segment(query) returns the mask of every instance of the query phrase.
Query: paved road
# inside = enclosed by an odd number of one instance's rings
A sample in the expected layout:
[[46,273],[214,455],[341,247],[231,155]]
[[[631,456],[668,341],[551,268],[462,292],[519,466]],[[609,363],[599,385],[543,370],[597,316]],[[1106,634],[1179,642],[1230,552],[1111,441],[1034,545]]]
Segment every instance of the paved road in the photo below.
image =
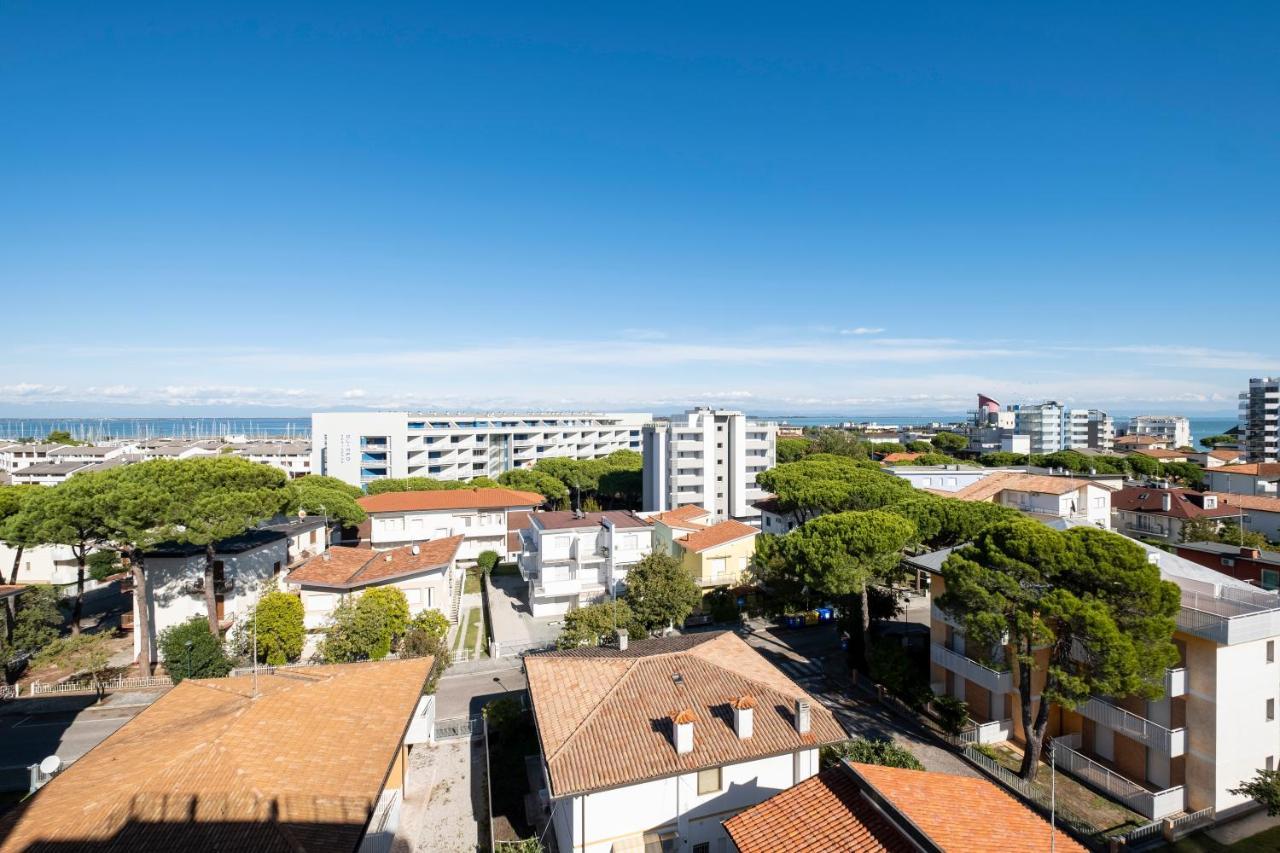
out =
[[471,674],[444,675],[437,686],[437,719],[445,719],[479,714],[484,704],[509,692],[520,692],[528,687],[518,658],[511,658],[495,664],[504,668]]

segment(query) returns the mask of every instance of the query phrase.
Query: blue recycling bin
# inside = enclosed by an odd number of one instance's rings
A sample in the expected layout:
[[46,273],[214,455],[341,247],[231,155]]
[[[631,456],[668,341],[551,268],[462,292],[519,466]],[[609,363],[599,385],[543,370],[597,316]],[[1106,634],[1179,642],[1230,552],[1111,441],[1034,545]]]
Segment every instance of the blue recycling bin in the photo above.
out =
[[834,617],[834,610],[830,607],[818,607],[817,611],[819,622],[824,622],[831,621]]

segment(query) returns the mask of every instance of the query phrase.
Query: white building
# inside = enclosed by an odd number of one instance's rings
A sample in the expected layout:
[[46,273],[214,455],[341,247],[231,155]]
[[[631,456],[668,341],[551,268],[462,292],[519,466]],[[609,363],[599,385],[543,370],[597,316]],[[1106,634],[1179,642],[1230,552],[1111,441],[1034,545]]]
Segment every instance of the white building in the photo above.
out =
[[945,492],[955,492],[965,488],[995,473],[1010,470],[1002,468],[989,468],[965,465],[947,465],[925,466],[897,465],[885,467],[886,472],[911,483],[913,487]]
[[252,461],[271,466],[283,471],[291,478],[299,478],[311,472],[312,458],[310,442],[256,442],[239,446],[236,450],[237,455]]
[[1192,446],[1192,438],[1189,418],[1183,416],[1161,415],[1140,415],[1131,417],[1125,430],[1125,435],[1139,435],[1155,437],[1166,443],[1167,449],[1173,449]]
[[441,414],[398,412],[313,413],[311,471],[339,478],[357,487],[380,478],[426,477],[445,480],[467,480],[481,476],[496,477],[507,470],[530,468],[541,458],[556,457],[588,459],[602,458],[620,449],[640,451],[642,429],[652,415],[639,413]]
[[[225,630],[252,610],[260,596],[277,587],[277,579],[286,569],[288,562],[288,543],[285,533],[263,529],[254,529],[218,543],[215,552],[214,575],[217,619]],[[204,589],[205,548],[201,546],[173,543],[155,547],[144,555],[147,584],[146,604],[151,638],[151,647],[157,655],[156,638],[165,629],[207,614]],[[134,590],[133,615],[135,660],[141,653],[138,622],[139,593]]]
[[59,444],[43,443],[12,443],[0,447],[0,470],[11,472],[36,464],[44,464],[50,462],[49,454],[64,446]]
[[[23,548],[18,562],[17,585],[49,584],[59,588],[59,594],[69,594],[77,583],[78,563],[69,545],[42,545]],[[15,560],[18,556],[17,550],[6,543],[0,541],[0,570],[5,578],[9,577]],[[91,578],[86,569],[85,586],[86,592],[103,585]]]
[[999,471],[951,494],[955,499],[992,502],[1011,507],[1044,521],[1061,520],[1090,524],[1109,530],[1111,523],[1111,500],[1112,488],[1098,481],[1065,477],[1003,471]]
[[560,853],[611,853],[615,851],[728,851],[723,820],[817,774],[819,746],[847,737],[831,713],[732,632],[721,632],[645,640],[604,647],[529,655],[525,659],[531,705],[539,740],[545,788],[539,792],[551,816]]
[[1265,463],[1248,463],[1222,466],[1205,470],[1205,486],[1206,490],[1243,495],[1268,496],[1273,497],[1280,496],[1280,463],[1275,462]]
[[627,570],[653,549],[653,528],[643,518],[626,511],[593,512],[561,511],[534,513],[529,518],[529,526],[520,531],[522,548],[518,561],[519,571],[528,584],[528,597],[532,614],[536,617],[560,615],[575,607],[589,605],[618,594],[624,589]]
[[385,551],[338,546],[310,559],[287,575],[285,587],[297,591],[304,605],[304,626],[310,631],[321,629],[327,624],[335,608],[346,598],[360,595],[369,588],[393,585],[405,595],[411,615],[427,609],[434,609],[450,617],[453,590],[464,582],[465,572],[458,568],[456,558],[462,536],[451,537]]
[[360,526],[361,539],[377,550],[460,535],[465,537],[456,557],[463,562],[473,562],[483,551],[492,550],[505,560],[514,559],[521,549],[517,536],[511,536],[527,524],[529,513],[546,501],[541,494],[501,488],[466,489],[383,493],[356,499],[370,518]]
[[1248,391],[1239,394],[1240,449],[1246,451],[1247,459],[1252,462],[1280,462],[1280,377],[1250,378]]
[[680,416],[646,425],[644,431],[643,506],[645,511],[664,511],[692,504],[700,506],[718,520],[731,519],[753,522],[759,514],[753,503],[767,495],[755,482],[756,474],[773,467],[776,461],[776,423],[750,421],[742,412],[696,408]]

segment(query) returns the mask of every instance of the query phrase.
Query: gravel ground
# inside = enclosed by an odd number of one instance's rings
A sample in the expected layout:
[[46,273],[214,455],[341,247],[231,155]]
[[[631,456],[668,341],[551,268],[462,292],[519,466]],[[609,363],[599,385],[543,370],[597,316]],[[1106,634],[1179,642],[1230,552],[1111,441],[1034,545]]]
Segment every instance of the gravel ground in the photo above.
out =
[[400,828],[395,849],[397,853],[455,853],[480,849],[482,834],[486,848],[488,837],[484,783],[484,752],[482,739],[457,739],[430,746],[415,747],[410,757]]

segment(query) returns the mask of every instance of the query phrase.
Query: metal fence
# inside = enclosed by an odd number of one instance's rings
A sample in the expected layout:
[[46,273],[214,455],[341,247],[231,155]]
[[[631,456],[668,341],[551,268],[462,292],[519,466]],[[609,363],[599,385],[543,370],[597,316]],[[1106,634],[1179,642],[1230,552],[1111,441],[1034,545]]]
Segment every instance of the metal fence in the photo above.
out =
[[167,676],[140,676],[136,677],[122,677],[104,680],[96,684],[91,679],[86,679],[50,684],[44,684],[38,681],[31,684],[30,695],[89,692],[164,687],[171,687],[174,682]]
[[454,718],[435,721],[435,737],[436,741],[455,739],[468,738],[481,734],[483,727],[483,721],[480,715]]

